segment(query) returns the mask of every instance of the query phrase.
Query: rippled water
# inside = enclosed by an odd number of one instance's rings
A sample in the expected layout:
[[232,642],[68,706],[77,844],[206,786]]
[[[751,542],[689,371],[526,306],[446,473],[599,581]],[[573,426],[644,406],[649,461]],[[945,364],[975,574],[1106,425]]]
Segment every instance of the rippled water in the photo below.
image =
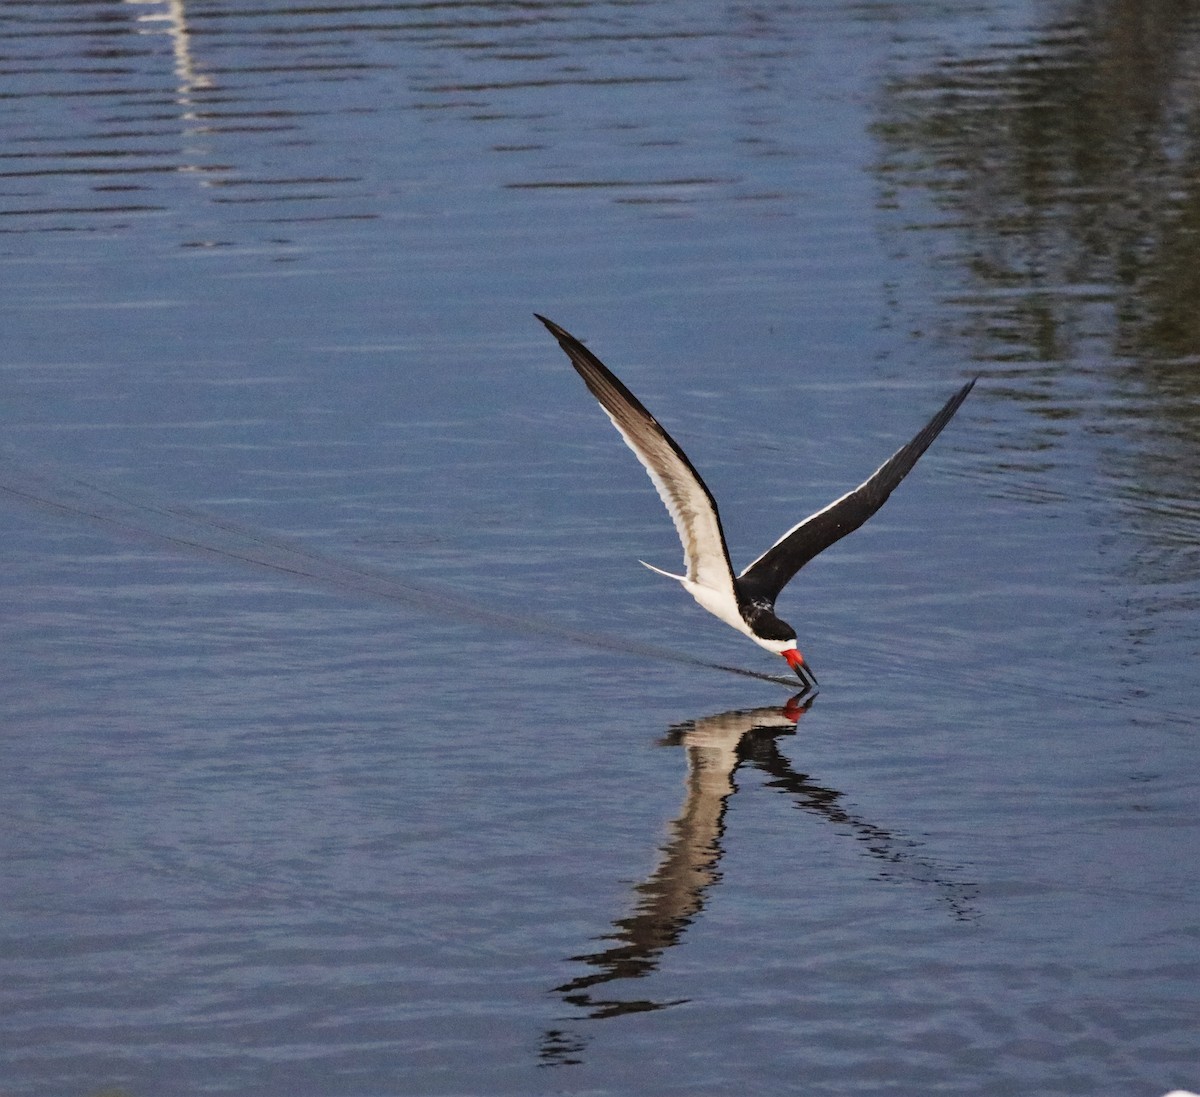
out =
[[[1,555],[0,1091],[7,1095],[190,1094],[1155,1094],[1200,1083],[1196,690],[1200,660],[1200,350],[1196,150],[1200,19],[1180,2],[799,4],[708,9],[665,3],[231,5],[180,0],[68,0],[0,7]],[[717,495],[739,568],[799,518],[861,480],[970,375],[982,378],[962,411],[882,513],[805,569],[780,601],[823,685],[814,701],[675,659],[780,669],[635,561],[675,568],[679,546],[651,488],[532,311],[584,336],[679,438]]]

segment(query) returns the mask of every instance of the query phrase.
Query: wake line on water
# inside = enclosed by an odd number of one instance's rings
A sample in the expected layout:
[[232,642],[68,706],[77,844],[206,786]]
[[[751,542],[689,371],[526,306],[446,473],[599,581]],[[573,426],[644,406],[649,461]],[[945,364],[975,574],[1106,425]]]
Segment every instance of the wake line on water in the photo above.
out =
[[[449,610],[467,620],[540,638],[552,637],[586,648],[722,672],[774,684],[794,693],[804,692],[800,680],[708,661],[680,652],[604,634],[586,632],[533,616],[485,607],[453,594],[403,581],[386,573],[336,559],[220,517],[94,483],[69,471],[43,465],[33,468],[7,454],[0,454],[0,496],[67,518],[86,521],[124,536],[161,545],[185,554],[222,560],[356,596],[397,604],[440,617]],[[1062,685],[1047,690],[1025,680],[1022,690],[1104,707],[1134,707],[1138,713],[1190,726],[1195,716],[1126,696],[1098,695]],[[916,667],[910,654],[897,665],[894,651],[860,637],[858,641],[873,650],[881,673],[902,674],[906,680],[922,676],[942,677],[946,670]],[[984,697],[1007,685],[1000,676],[977,675],[956,677],[960,691]]]
[[188,554],[224,560],[358,596],[386,601],[442,616],[448,611],[473,622],[541,637],[552,637],[589,648],[718,671],[777,684],[797,693],[804,689],[800,680],[713,662],[671,650],[603,634],[585,632],[532,616],[488,608],[450,594],[409,583],[372,569],[329,557],[283,539],[213,515],[134,495],[92,482],[66,470],[34,469],[3,455],[0,459],[0,495],[37,509],[88,522],[124,536],[147,540]]

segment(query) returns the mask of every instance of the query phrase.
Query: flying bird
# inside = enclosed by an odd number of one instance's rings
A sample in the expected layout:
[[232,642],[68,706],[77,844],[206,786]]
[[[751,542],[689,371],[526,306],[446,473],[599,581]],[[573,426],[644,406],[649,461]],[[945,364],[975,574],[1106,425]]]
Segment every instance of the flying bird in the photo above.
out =
[[649,569],[677,581],[706,610],[765,649],[781,656],[809,689],[816,680],[798,648],[795,629],[775,615],[775,600],[800,568],[838,540],[857,529],[879,509],[956,412],[975,384],[973,379],[956,392],[908,444],[899,449],[864,482],[793,527],[738,575],[734,574],[715,498],[682,449],[626,386],[574,336],[542,315],[535,314],[559,343],[590,390],[648,474],[671,517],[683,546],[685,575],[675,575],[640,560]]

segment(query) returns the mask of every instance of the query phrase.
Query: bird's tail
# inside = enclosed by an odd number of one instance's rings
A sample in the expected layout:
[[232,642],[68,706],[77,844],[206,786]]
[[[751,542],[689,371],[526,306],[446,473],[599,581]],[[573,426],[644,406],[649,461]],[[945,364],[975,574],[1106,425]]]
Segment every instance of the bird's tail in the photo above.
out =
[[639,563],[656,573],[675,580],[682,582],[686,581],[686,576],[675,575],[639,559]]

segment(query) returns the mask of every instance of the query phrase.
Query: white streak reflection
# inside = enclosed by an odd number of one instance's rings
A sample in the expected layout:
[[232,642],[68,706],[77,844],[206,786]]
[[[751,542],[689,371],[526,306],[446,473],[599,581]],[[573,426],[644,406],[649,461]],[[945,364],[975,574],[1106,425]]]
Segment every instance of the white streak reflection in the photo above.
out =
[[137,16],[140,33],[166,33],[170,38],[173,52],[179,104],[188,107],[192,106],[192,94],[198,90],[206,90],[215,87],[212,78],[197,71],[191,47],[191,35],[187,20],[184,0],[125,0],[126,3],[157,9]]

